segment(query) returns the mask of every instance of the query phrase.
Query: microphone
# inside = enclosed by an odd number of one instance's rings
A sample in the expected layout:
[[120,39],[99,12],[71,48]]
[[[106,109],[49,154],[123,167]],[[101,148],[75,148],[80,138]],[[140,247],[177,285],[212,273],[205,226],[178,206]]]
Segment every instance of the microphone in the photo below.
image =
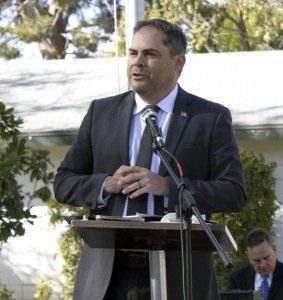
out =
[[149,109],[145,110],[142,116],[142,120],[147,124],[148,124],[151,130],[152,135],[155,143],[158,148],[160,148],[164,147],[164,143],[161,130],[158,125],[158,117],[157,112],[153,109]]

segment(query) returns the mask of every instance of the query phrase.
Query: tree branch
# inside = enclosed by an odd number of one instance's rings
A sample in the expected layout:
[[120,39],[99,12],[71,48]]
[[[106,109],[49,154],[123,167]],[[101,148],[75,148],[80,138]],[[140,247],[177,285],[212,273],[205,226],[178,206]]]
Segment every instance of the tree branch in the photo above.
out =
[[[267,43],[263,43],[262,41],[251,36],[246,33],[245,32],[245,36],[248,40],[249,39],[255,43],[260,44],[261,44],[267,47],[271,50],[276,50]],[[214,27],[217,29],[221,29],[229,31],[232,31],[236,33],[240,33],[239,32],[238,30],[234,28],[221,26]]]
[[108,2],[106,1],[108,0],[103,0],[104,4],[107,6],[108,10],[111,14],[113,17],[114,13],[111,8]]
[[224,14],[229,20],[237,26],[238,26],[238,21],[231,16],[231,15],[227,13],[226,9],[222,9],[220,8],[216,5],[211,3],[207,0],[203,0],[205,3],[213,9],[219,12]]

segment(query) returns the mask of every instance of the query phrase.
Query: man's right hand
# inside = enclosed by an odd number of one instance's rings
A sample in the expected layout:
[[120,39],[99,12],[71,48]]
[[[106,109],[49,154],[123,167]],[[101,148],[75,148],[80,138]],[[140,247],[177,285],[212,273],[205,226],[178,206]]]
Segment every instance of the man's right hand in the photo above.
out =
[[122,190],[123,189],[127,187],[128,185],[126,186],[120,182],[118,181],[122,178],[125,177],[125,173],[124,170],[126,166],[122,165],[123,166],[120,166],[112,176],[109,176],[104,185],[103,197],[107,196],[109,194],[117,194],[121,192]]

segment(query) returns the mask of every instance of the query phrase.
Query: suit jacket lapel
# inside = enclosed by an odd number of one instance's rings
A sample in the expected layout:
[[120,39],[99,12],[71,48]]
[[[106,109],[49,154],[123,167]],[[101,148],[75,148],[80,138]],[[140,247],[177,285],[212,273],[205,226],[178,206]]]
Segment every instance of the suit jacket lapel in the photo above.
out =
[[132,115],[133,110],[135,102],[134,99],[134,92],[132,92],[126,96],[121,103],[118,108],[118,132],[120,137],[119,141],[119,145],[122,163],[123,164],[125,165],[129,165],[129,138],[131,125]]
[[248,289],[252,290],[256,287],[254,287],[255,277],[255,273],[252,267],[253,266],[249,266],[248,272],[247,272],[245,276],[247,277],[243,280],[244,284],[246,283],[245,289],[247,289],[248,291]]
[[[186,93],[179,85],[179,90],[174,106],[166,138],[165,145],[166,148],[169,152],[174,153],[179,141],[182,136],[184,129],[189,120],[191,113],[190,107],[189,107],[192,102],[190,94]],[[166,173],[165,167],[161,163],[159,170],[159,174],[164,177]],[[169,163],[173,159],[168,158]]]
[[[118,130],[119,140],[118,145],[121,158],[122,165],[129,165],[129,137],[131,124],[132,114],[133,109],[135,101],[134,100],[134,93],[132,92],[127,95],[118,105],[117,117],[118,119]],[[105,215],[116,215],[121,216],[123,211],[124,206],[126,197],[126,195],[118,194],[112,194],[108,200],[108,204],[105,211]],[[113,147],[117,147],[114,144]]]

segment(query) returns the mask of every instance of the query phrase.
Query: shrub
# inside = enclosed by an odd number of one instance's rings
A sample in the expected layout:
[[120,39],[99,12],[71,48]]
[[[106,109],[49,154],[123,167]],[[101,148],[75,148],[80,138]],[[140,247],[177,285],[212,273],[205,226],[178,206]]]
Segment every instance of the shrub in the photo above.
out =
[[9,291],[6,286],[6,285],[1,284],[1,281],[0,283],[0,299],[3,300],[13,300],[13,297],[12,296],[13,292]]
[[[50,199],[51,193],[48,185],[53,177],[53,172],[48,172],[48,168],[51,164],[48,155],[48,151],[39,149],[32,149],[26,145],[26,141],[20,137],[19,127],[24,121],[20,118],[16,118],[13,113],[13,108],[7,109],[2,101],[0,101],[0,242],[6,242],[9,237],[19,236],[23,235],[25,231],[23,223],[26,222],[33,223],[33,219],[37,217],[31,214],[32,200],[36,198],[46,201]],[[19,183],[18,178],[27,175],[30,181],[33,185],[34,189],[30,192],[25,191],[22,185]],[[42,184],[38,188],[38,182]]]
[[[78,265],[79,257],[83,247],[83,241],[73,230],[69,229],[62,233],[58,240],[58,245],[61,252],[56,254],[61,256],[63,260],[62,274],[65,280],[62,293],[62,299],[67,300],[72,299],[73,294],[74,284],[76,273]],[[87,209],[69,206],[62,204],[57,203],[55,199],[53,199],[47,203],[50,214],[50,223],[54,225],[62,223],[64,220],[64,216],[68,216],[72,215],[81,216],[89,213]]]

